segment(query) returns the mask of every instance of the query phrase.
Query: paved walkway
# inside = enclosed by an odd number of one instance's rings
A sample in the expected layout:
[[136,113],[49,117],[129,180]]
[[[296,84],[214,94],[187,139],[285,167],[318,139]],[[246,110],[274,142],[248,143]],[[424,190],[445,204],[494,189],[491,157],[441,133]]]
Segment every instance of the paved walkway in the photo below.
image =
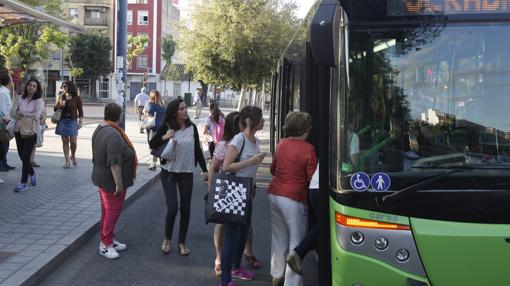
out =
[[[62,169],[64,162],[60,137],[55,135],[53,129],[47,130],[43,147],[37,149],[36,160],[41,167],[36,169],[38,176],[38,185],[23,193],[12,192],[21,175],[21,163],[16,152],[15,142],[11,140],[11,149],[8,155],[9,164],[17,168],[7,173],[1,172],[0,177],[7,182],[0,185],[0,285],[16,285],[37,283],[38,275],[43,275],[44,269],[52,266],[50,262],[69,249],[79,239],[98,224],[100,213],[99,198],[96,187],[91,183],[90,176],[92,168],[91,157],[91,136],[98,123],[89,123],[80,130],[77,155],[79,166],[68,169]],[[127,193],[130,198],[154,179],[157,174],[146,169],[151,158],[144,134],[140,134],[137,128],[138,124],[135,116],[129,115],[126,126],[128,133],[135,146],[141,163],[136,183]]]
[[[45,134],[44,146],[37,149],[35,161],[42,167],[36,169],[38,176],[37,187],[31,187],[25,193],[17,193],[13,191],[21,176],[21,163],[16,152],[15,142],[11,140],[11,149],[8,155],[8,161],[11,166],[15,166],[16,170],[5,173],[0,171],[0,177],[7,182],[0,184],[0,285],[36,285],[98,230],[100,207],[97,189],[91,182],[90,177],[92,166],[91,137],[99,121],[97,107],[85,107],[85,116],[89,108],[89,116],[79,134],[77,156],[80,165],[66,169],[62,168],[64,161],[60,136],[55,135],[51,125]],[[131,112],[126,119],[126,130],[137,151],[140,164],[135,185],[128,190],[127,205],[157,178],[158,172],[150,172],[147,167],[152,158],[149,153],[146,135],[139,133],[137,117]],[[266,128],[258,134],[264,143],[269,141],[269,122],[266,121]],[[195,121],[202,134],[204,118]],[[270,158],[266,158],[265,163],[270,162]],[[268,152],[267,147],[261,151]],[[203,118],[208,113],[203,112]]]

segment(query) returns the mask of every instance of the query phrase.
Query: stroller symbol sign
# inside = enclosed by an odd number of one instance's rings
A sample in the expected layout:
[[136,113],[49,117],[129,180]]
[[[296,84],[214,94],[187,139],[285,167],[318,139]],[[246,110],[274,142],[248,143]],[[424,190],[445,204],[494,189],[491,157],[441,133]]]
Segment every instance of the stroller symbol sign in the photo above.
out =
[[350,180],[351,186],[353,190],[363,192],[361,191],[366,191],[370,186],[370,178],[366,173],[362,172],[358,172],[354,174],[353,174]]

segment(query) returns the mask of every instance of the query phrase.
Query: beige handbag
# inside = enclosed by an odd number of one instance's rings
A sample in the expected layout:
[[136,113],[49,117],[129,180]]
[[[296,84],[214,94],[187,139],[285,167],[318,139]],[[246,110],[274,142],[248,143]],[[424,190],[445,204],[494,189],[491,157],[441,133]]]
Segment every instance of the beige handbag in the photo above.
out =
[[36,129],[35,124],[37,124],[35,120],[33,118],[29,117],[24,117],[19,120],[19,131],[21,136],[26,138],[32,136],[36,134]]
[[19,107],[21,99],[19,95],[15,97],[15,102],[12,107],[11,112],[11,116],[13,119],[18,118],[17,123],[19,127],[19,132],[23,139],[24,138],[30,137],[36,134],[36,127],[37,121],[35,120],[31,117],[20,117],[17,113],[20,107]]

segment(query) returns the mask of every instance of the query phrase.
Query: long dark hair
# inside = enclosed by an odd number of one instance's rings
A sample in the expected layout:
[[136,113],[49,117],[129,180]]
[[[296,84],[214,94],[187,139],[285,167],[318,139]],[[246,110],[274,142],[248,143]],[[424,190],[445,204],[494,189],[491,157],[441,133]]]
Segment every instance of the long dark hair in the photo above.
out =
[[223,114],[221,111],[217,102],[212,102],[210,105],[211,114],[210,118],[214,120],[214,122],[219,123],[220,119],[223,115]]
[[77,96],[78,96],[77,89],[75,83],[72,81],[66,81],[65,84],[67,88],[67,93],[73,97],[73,98]]
[[[177,98],[177,99],[172,100],[168,105],[165,113],[164,122],[168,124],[170,128],[176,131],[181,129],[181,127],[178,123],[176,117],[176,115],[179,109],[180,104],[185,101],[181,98]],[[187,128],[188,127],[193,124],[192,123],[189,117],[185,120],[185,124]]]
[[222,140],[226,141],[227,142],[231,141],[235,135],[237,135],[240,131],[239,125],[240,113],[236,111],[234,112],[229,113],[225,119],[224,131]]
[[[243,107],[240,113],[240,121],[243,127],[247,128],[248,127],[252,130],[257,126],[262,119],[263,115],[262,109],[256,106],[246,106],[244,107]],[[246,121],[248,119],[252,120],[250,126],[248,126]]]
[[36,100],[41,98],[42,96],[42,87],[40,82],[35,78],[32,78],[26,82],[24,89],[24,92],[22,96],[23,99],[25,99],[28,95],[27,87],[30,82],[35,82],[37,86],[36,92],[33,95],[32,100]]

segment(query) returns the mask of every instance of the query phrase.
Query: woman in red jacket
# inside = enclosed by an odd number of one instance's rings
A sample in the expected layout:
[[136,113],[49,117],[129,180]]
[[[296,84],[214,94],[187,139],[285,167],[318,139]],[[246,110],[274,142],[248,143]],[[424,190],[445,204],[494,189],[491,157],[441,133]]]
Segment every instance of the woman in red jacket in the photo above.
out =
[[273,285],[281,285],[282,281],[286,281],[284,285],[302,285],[302,277],[289,268],[286,269],[286,258],[289,249],[294,249],[305,236],[307,227],[306,223],[307,219],[306,205],[308,186],[317,165],[317,159],[314,148],[306,139],[311,129],[312,120],[309,114],[302,112],[292,112],[287,115],[285,122],[285,132],[287,137],[278,144],[273,159],[270,170],[273,177],[268,189],[271,218],[271,274],[273,278]]

